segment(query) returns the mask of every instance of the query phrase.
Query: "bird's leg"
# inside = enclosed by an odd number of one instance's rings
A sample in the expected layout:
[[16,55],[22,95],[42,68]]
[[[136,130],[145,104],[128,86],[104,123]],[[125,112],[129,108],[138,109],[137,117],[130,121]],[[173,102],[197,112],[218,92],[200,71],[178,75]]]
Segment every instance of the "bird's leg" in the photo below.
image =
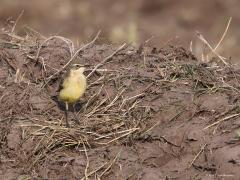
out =
[[75,105],[74,103],[73,106],[73,110],[74,118],[76,123],[79,124],[79,120],[76,114]]
[[69,103],[65,102],[65,112],[66,122],[66,126],[69,127],[70,127],[68,120],[68,104]]

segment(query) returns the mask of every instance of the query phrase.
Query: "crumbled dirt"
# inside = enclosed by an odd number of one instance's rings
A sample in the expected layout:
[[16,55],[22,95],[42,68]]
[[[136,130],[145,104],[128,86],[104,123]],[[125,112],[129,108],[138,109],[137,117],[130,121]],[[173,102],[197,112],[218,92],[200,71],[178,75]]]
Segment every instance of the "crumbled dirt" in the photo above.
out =
[[[69,112],[71,128],[66,128],[63,108],[57,97],[60,82],[67,70],[62,68],[72,57],[68,45],[59,39],[52,39],[43,44],[43,39],[34,41],[29,37],[25,37],[21,40],[9,36],[5,42],[0,44],[0,134],[0,179],[99,179],[222,179],[240,179],[240,143],[238,131],[240,125],[239,102],[239,87],[240,69],[236,66],[225,66],[219,63],[202,63],[188,51],[181,47],[171,46],[159,49],[145,46],[141,49],[126,45],[121,47],[102,44],[96,42],[88,45],[79,52],[72,63],[86,65],[85,74],[88,78],[88,87],[84,96],[76,106],[79,124],[75,123],[73,112]],[[94,67],[99,67],[95,72]]]

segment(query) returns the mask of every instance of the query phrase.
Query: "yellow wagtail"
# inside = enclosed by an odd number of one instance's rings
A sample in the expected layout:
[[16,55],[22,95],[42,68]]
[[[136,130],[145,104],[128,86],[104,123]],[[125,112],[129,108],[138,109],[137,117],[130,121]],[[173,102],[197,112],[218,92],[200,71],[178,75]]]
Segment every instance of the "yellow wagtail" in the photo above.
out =
[[68,108],[69,104],[70,104],[74,105],[83,95],[86,90],[87,84],[86,78],[84,74],[83,73],[85,68],[83,67],[81,67],[77,69],[71,69],[64,80],[63,79],[62,88],[59,94],[59,99],[64,102],[65,102],[65,110],[66,122],[66,126],[69,127],[68,117],[67,112],[68,114]]

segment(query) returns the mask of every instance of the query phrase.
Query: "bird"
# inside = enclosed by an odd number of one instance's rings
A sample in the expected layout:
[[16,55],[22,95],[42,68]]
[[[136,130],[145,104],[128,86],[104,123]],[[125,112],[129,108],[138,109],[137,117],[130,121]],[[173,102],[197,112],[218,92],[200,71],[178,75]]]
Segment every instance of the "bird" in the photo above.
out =
[[86,77],[83,73],[85,69],[86,68],[82,67],[76,69],[74,68],[70,69],[63,81],[61,89],[59,93],[59,100],[65,103],[65,108],[66,126],[69,127],[68,117],[68,113],[69,105],[74,105],[84,94],[86,90],[87,86],[87,82]]

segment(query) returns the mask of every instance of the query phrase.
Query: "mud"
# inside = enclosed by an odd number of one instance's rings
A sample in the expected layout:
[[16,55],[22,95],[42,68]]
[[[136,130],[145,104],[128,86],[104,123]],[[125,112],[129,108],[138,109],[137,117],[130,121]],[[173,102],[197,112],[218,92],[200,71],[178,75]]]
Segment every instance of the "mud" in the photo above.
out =
[[[67,69],[61,69],[72,58],[68,46],[58,39],[49,40],[46,44],[41,44],[38,40],[29,46],[23,47],[30,44],[29,38],[16,44],[11,38],[12,45],[2,43],[0,51],[0,106],[0,179],[136,179],[240,179],[239,167],[240,163],[239,134],[240,119],[239,108],[239,84],[240,70],[238,66],[226,66],[220,63],[203,63],[188,51],[181,47],[169,45],[163,48],[143,46],[140,49],[129,45],[122,47],[96,43],[90,45],[79,52],[72,63],[86,65],[85,75],[88,76],[88,87],[86,93],[77,105],[77,116],[80,121],[80,125],[75,123],[73,112],[69,112],[71,128],[65,128],[64,109],[57,97],[60,83]],[[96,66],[100,67],[94,72]]]

